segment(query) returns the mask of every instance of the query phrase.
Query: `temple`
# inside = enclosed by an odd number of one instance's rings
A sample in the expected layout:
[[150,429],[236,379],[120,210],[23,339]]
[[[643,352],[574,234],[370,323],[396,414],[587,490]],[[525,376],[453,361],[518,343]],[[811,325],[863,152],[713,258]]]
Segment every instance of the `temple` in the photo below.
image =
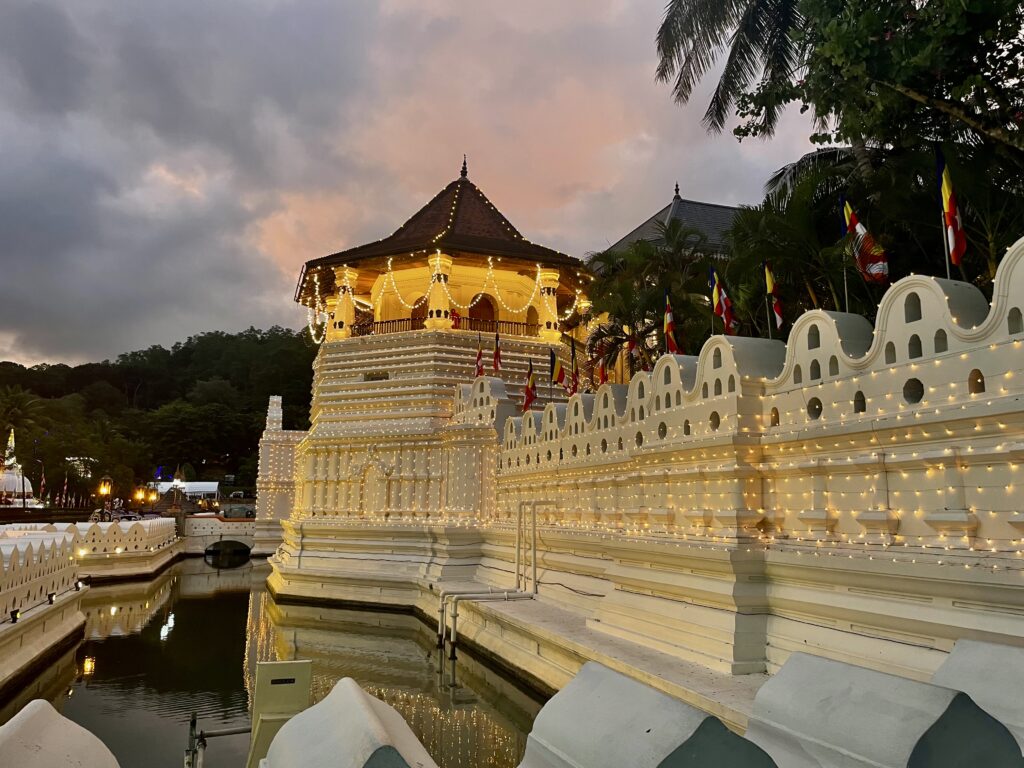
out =
[[[274,568],[268,583],[276,597],[412,611],[433,623],[440,593],[476,595],[455,603],[449,632],[538,686],[557,691],[589,660],[597,660],[745,729],[757,690],[796,650],[916,680],[928,680],[960,638],[1015,644],[1024,633],[1023,541],[1016,484],[1024,445],[1021,296],[1024,292],[1024,239],[1011,248],[999,266],[991,303],[971,284],[923,276],[908,276],[886,291],[873,324],[861,316],[813,310],[794,321],[788,342],[714,335],[696,356],[663,356],[652,371],[569,398],[542,400],[522,414],[523,371],[586,323],[570,326],[585,307],[586,274],[577,261],[526,242],[463,174],[389,238],[306,264],[297,296],[327,328],[315,366],[310,431],[288,432],[272,412],[261,448],[259,524]],[[503,370],[475,377],[477,329],[502,331]]]

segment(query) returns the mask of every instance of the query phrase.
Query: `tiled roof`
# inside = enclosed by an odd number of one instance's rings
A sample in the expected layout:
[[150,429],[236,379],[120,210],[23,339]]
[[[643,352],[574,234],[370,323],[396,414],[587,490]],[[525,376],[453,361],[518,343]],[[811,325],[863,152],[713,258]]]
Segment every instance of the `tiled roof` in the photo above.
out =
[[700,202],[684,199],[679,196],[677,186],[675,195],[670,203],[611,246],[609,250],[619,250],[638,240],[655,240],[659,237],[658,222],[665,223],[674,219],[678,220],[685,226],[700,230],[706,237],[709,245],[713,251],[724,254],[727,250],[724,235],[731,225],[738,210],[731,206]]

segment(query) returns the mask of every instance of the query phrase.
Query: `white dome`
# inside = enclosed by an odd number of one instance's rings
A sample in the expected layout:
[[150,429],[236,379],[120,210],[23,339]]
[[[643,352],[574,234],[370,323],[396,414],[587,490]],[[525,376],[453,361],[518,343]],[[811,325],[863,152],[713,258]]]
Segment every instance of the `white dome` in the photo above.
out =
[[20,497],[23,491],[27,495],[31,497],[33,493],[33,487],[31,482],[26,476],[24,479],[24,488],[22,485],[22,473],[17,470],[13,470],[7,469],[0,476],[0,492],[10,495],[16,495]]

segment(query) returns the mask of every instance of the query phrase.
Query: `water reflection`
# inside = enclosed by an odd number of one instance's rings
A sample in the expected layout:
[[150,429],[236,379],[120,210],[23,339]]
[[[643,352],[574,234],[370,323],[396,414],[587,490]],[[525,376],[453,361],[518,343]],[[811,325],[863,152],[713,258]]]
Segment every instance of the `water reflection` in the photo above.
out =
[[[437,671],[445,663],[432,647],[433,634],[411,616],[276,605],[262,586],[268,567],[248,565],[227,570],[213,568],[199,558],[180,562],[153,581],[92,588],[85,597],[86,639],[57,662],[0,711],[1,723],[32,698],[46,698],[70,718],[97,734],[110,748],[123,766],[180,766],[190,712],[197,711],[202,728],[222,728],[248,724],[250,684],[257,660],[312,659],[315,700],[323,697],[340,677],[349,676],[400,711],[442,768],[511,767],[517,765],[539,703],[463,653],[455,674],[457,687],[449,686],[451,669]],[[243,766],[248,744],[247,736],[212,739],[205,764],[211,768],[234,768]]]

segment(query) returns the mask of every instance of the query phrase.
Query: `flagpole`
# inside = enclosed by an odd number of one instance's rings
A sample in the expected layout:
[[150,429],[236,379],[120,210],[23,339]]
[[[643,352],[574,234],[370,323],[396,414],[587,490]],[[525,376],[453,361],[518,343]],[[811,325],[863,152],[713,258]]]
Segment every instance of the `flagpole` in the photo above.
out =
[[844,258],[843,262],[844,282],[844,289],[845,311],[847,313],[849,313],[848,277],[848,273]]
[[771,303],[772,295],[770,294],[766,294],[766,314],[768,321],[768,332],[770,341],[773,338],[772,333],[772,322],[773,324]]

